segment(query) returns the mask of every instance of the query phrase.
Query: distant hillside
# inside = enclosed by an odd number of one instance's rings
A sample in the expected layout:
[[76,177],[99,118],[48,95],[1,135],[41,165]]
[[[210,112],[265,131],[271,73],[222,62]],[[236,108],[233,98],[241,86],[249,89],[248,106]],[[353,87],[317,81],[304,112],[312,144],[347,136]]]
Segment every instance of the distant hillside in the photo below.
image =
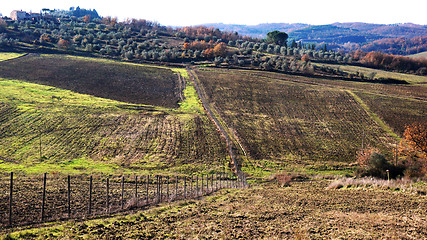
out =
[[269,23],[254,25],[237,25],[233,24],[213,23],[208,24],[203,24],[204,26],[213,27],[217,28],[223,31],[233,32],[237,32],[241,35],[251,36],[257,38],[265,38],[268,32],[275,30],[283,31],[288,33],[297,30],[305,28],[311,25],[300,23],[295,23],[291,24],[285,23]]
[[267,33],[273,30],[277,30],[286,32],[290,34],[290,38],[297,40],[321,42],[333,42],[346,41],[341,39],[344,36],[348,38],[354,37],[358,37],[362,35],[369,41],[385,38],[395,38],[399,37],[410,38],[427,35],[427,25],[419,25],[410,23],[385,25],[386,24],[376,24],[353,22],[351,23],[336,23],[325,25],[312,25],[300,23],[295,23],[291,24],[287,23],[269,23],[254,25],[239,25],[216,23],[202,24],[205,26],[215,27],[221,30],[239,32],[239,34],[255,37],[265,38]]
[[[392,47],[382,47],[377,49],[371,46],[368,47],[370,51],[381,51],[394,54],[409,54],[425,51],[424,47],[419,47],[423,43],[413,43],[413,38],[418,37],[427,36],[427,26],[408,23],[402,24],[393,24],[389,25],[362,23],[352,22],[354,23],[336,23],[325,25],[291,24],[281,23],[261,24],[252,26],[242,25],[212,24],[205,24],[205,26],[210,26],[215,27],[221,30],[230,31],[235,31],[242,35],[246,35],[261,38],[265,38],[267,33],[273,30],[283,31],[289,33],[289,39],[293,39],[297,41],[310,42],[321,44],[327,44],[329,49],[349,51],[360,49],[364,46],[376,41],[380,41],[381,45],[385,45],[381,40],[399,38],[399,42],[404,42],[405,47],[412,49],[410,52],[405,49],[397,51],[393,51]],[[416,47],[416,52],[412,50]]]

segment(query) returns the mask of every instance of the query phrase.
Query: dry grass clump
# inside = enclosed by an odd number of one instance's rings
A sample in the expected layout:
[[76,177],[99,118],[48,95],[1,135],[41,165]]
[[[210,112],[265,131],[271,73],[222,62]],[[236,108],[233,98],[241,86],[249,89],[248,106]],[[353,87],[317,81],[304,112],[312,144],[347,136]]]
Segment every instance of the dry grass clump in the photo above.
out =
[[300,174],[290,173],[277,173],[269,177],[269,180],[276,180],[280,187],[286,187],[291,185],[289,184],[293,181],[302,180],[302,179],[306,179],[307,177]]
[[387,190],[388,189],[399,191],[399,190],[403,191],[414,192],[421,192],[412,186],[413,181],[407,178],[394,180],[384,180],[375,178],[366,177],[362,178],[342,178],[338,179],[330,184],[327,188],[328,189],[352,188],[364,188],[383,189]]
[[125,207],[125,209],[130,210],[138,208],[140,205],[140,204],[137,198],[134,197],[130,199],[126,202]]

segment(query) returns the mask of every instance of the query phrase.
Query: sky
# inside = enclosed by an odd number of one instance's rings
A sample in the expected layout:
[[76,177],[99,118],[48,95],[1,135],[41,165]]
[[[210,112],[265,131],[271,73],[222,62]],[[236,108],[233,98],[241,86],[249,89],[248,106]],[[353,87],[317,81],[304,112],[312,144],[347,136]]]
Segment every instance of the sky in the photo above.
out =
[[117,17],[121,20],[129,18],[145,19],[158,22],[162,25],[171,26],[181,26],[198,25],[206,23],[218,23],[252,25],[263,23],[304,23],[316,25],[328,24],[336,22],[360,22],[385,24],[404,23],[411,23],[427,25],[427,0],[408,0],[402,1],[391,0],[387,1],[381,0],[298,0],[262,0],[258,1],[238,0],[183,0],[179,1],[175,0],[120,0],[116,1],[94,0],[0,0],[0,12],[5,16],[9,16],[12,10],[20,10],[38,12],[43,8],[56,9],[67,9],[78,6],[88,9],[96,9],[99,15]]

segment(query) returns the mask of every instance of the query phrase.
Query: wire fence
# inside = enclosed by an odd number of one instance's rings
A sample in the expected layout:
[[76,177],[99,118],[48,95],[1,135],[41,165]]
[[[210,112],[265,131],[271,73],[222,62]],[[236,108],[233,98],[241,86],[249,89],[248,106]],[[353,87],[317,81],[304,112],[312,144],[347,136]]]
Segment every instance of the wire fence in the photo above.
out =
[[73,175],[51,174],[33,175],[29,176],[11,173],[0,175],[0,228],[7,228],[35,224],[52,221],[93,217],[146,208],[160,203],[200,197],[225,188],[243,188],[248,186],[246,179],[243,175],[235,176],[231,174],[221,173],[194,176],[160,175],[109,176],[93,175]]

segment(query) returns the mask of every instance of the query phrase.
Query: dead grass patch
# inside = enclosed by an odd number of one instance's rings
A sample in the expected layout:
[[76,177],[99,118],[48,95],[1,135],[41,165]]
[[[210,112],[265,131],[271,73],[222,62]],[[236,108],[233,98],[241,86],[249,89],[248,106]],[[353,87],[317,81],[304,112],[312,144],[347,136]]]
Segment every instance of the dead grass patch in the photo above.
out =
[[363,178],[341,178],[329,184],[328,189],[354,188],[369,188],[387,190],[403,191],[407,192],[420,193],[423,191],[412,186],[414,181],[408,179],[386,180],[379,179],[375,178],[365,177]]

